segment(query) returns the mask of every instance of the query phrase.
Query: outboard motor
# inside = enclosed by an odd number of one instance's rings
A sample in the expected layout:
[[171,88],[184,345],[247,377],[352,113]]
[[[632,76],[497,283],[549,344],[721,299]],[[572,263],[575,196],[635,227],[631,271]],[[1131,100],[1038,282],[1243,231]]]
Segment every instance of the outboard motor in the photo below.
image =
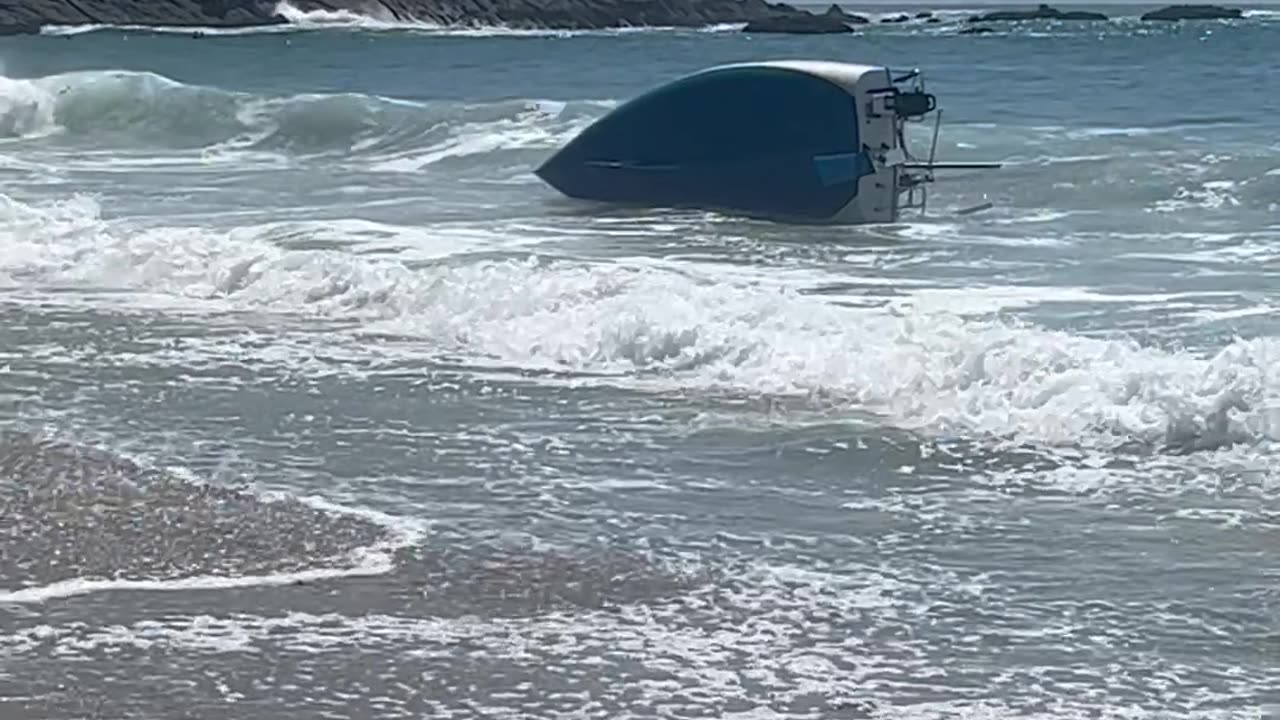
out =
[[901,119],[920,119],[937,108],[935,95],[918,90],[904,92],[899,91],[893,98],[891,107],[895,114]]
[[[935,161],[942,111],[938,109],[935,96],[925,91],[922,74],[916,69],[904,76],[894,78],[895,92],[885,100],[886,109],[891,110],[896,120],[896,136],[904,161],[898,164],[895,180],[895,195],[907,195],[904,199],[894,201],[894,217],[904,208],[917,208],[923,213],[927,207],[928,185],[934,181],[934,171],[938,169],[994,169],[1002,166],[998,163],[939,163]],[[922,121],[929,113],[937,111],[928,159],[923,162],[912,155],[907,144],[905,134],[905,123]],[[904,90],[896,87],[896,83],[903,83],[912,79],[916,82],[911,89]]]

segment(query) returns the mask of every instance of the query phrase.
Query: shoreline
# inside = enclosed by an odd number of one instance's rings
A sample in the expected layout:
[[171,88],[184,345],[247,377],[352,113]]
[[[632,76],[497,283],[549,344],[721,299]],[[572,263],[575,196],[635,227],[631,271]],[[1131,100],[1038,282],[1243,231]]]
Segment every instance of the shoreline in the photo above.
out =
[[[815,3],[804,7],[765,0],[692,0],[678,5],[660,0],[334,0],[294,0],[288,3],[268,3],[261,0],[116,0],[33,0],[0,10],[0,36],[44,34],[45,28],[71,29],[84,28],[186,31],[252,29],[287,26],[312,29],[349,27],[365,20],[383,24],[467,30],[498,28],[512,30],[576,31],[639,28],[701,29],[721,25],[744,25],[740,32],[779,34],[817,34],[850,33],[862,26],[881,24],[939,24],[938,13],[974,12],[975,8],[937,6],[929,11],[888,4],[873,11],[864,4],[850,12],[837,3],[823,8]],[[1106,22],[1116,19],[1094,10],[1060,9],[1043,3],[1037,6],[986,6],[985,11],[950,21],[963,25],[1033,21]],[[1140,22],[1168,22],[1242,19],[1247,10],[1239,6],[1199,5],[1133,5]]]

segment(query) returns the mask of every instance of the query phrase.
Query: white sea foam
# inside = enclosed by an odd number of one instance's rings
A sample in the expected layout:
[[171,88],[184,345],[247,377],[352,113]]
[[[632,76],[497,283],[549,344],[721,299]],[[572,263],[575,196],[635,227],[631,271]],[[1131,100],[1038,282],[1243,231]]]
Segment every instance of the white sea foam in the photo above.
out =
[[[535,682],[467,678],[454,695],[483,694],[487,705],[516,711],[546,700],[539,683],[626,677],[626,683],[602,683],[593,697],[626,718],[662,702],[701,708],[728,704],[755,708],[758,717],[809,717],[804,708],[826,708],[832,713],[874,708],[875,716],[905,720],[928,718],[1237,718],[1249,716],[1213,711],[1224,706],[1247,707],[1265,678],[1259,668],[1225,668],[1220,660],[1190,663],[1178,658],[1151,658],[1140,643],[1154,623],[1211,638],[1218,628],[1190,625],[1195,620],[1154,598],[1124,610],[1108,601],[1083,597],[1027,605],[985,576],[904,563],[894,568],[864,568],[839,574],[783,565],[750,567],[729,587],[696,592],[672,602],[626,605],[611,610],[550,613],[528,618],[419,616],[381,612],[358,615],[283,611],[278,614],[174,615],[100,627],[80,622],[40,624],[0,637],[0,649],[17,658],[39,652],[70,660],[112,650],[164,648],[205,657],[197,662],[216,662],[214,656],[270,648],[289,653],[299,668],[318,668],[335,659],[395,658],[450,680],[461,645],[472,662],[523,665]],[[955,662],[995,643],[1016,651],[976,668]],[[967,700],[967,686],[981,681],[995,700]],[[1162,710],[1139,713],[1128,708],[1134,697]],[[1032,652],[1045,659],[1028,665],[1019,655]],[[1148,623],[1134,620],[1129,613],[1144,609]],[[288,689],[277,685],[270,690],[277,701]],[[1106,668],[1083,659],[1105,657]],[[1159,677],[1179,678],[1172,687]]]
[[386,574],[395,568],[388,547],[361,548],[351,555],[352,565],[347,567],[332,567],[259,575],[227,576],[198,576],[169,580],[142,580],[77,578],[44,585],[0,592],[0,603],[39,603],[98,592],[129,591],[167,592],[213,590],[284,585],[345,577],[354,577]]
[[[171,227],[134,232],[104,226],[92,201],[83,199],[41,208],[9,200],[1,278],[23,288],[70,284],[131,290],[148,303],[265,310],[358,321],[353,339],[367,332],[413,340],[391,352],[443,353],[520,368],[583,372],[640,388],[815,395],[876,411],[905,427],[941,434],[979,434],[1055,444],[1201,444],[1280,441],[1280,340],[1269,337],[1236,340],[1207,354],[1157,348],[1120,338],[1095,338],[989,317],[966,317],[953,296],[940,306],[927,293],[880,307],[849,308],[799,292],[804,288],[721,277],[717,270],[663,263],[556,261],[531,258],[409,266],[402,258],[362,256],[334,250],[289,250],[258,227],[221,233]],[[996,304],[1028,304],[1028,297],[1013,295]]]
[[[1186,317],[1211,293],[1115,293],[1043,284],[926,283],[910,270],[949,249],[969,246],[1050,249],[1123,237],[1118,232],[1097,239],[1052,229],[1069,211],[1037,209],[994,214],[986,227],[957,220],[903,225],[891,239],[927,241],[936,251],[832,249],[856,278],[823,267],[764,270],[686,253],[655,262],[623,257],[606,262],[515,259],[466,263],[465,255],[584,238],[648,243],[664,235],[697,235],[689,226],[565,221],[482,220],[414,226],[359,218],[265,221],[259,217],[222,231],[194,218],[148,221],[145,228],[99,218],[97,202],[82,196],[36,205],[0,197],[0,284],[29,294],[57,286],[118,290],[110,302],[183,310],[255,310],[349,320],[356,330],[328,336],[331,347],[374,333],[404,339],[377,352],[460,357],[475,363],[584,373],[634,387],[822,396],[881,413],[901,425],[937,433],[976,433],[1051,443],[1263,442],[1276,439],[1274,338],[1244,339],[1198,354],[1039,328],[985,316],[1055,301],[1169,309],[1177,302]],[[189,86],[150,73],[84,72],[0,84],[0,98],[9,103],[4,124],[18,132],[120,133],[149,141],[174,129],[170,143],[207,152],[323,153],[380,173],[422,173],[447,161],[557,144],[605,110],[608,104],[523,101],[443,106],[348,94],[267,98]],[[1179,255],[1245,263],[1275,256],[1268,238],[1188,233],[1151,236],[1201,246]],[[1197,153],[1180,207],[1238,203],[1242,185],[1195,174],[1215,165]],[[1218,318],[1265,312],[1236,298],[1234,306],[1213,308]],[[848,290],[816,298],[805,290],[844,283]],[[105,166],[105,156],[70,156],[66,163]],[[175,121],[194,113],[204,118],[197,128]],[[971,125],[960,131],[983,138],[991,134]],[[1014,234],[1008,228],[1046,228]]]

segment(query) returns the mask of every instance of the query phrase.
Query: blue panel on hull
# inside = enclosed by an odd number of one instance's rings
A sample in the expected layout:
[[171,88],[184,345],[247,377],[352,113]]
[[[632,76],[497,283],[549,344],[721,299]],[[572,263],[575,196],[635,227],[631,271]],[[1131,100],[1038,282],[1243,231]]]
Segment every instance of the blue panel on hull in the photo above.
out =
[[857,192],[857,179],[872,169],[860,151],[855,101],[843,88],[823,78],[787,68],[740,65],[696,74],[659,88],[626,103],[585,130],[538,169],[538,176],[567,195],[587,199],[658,206],[702,206],[775,216],[827,219],[844,207]]
[[825,185],[832,185],[854,181],[863,176],[873,172],[873,166],[865,153],[844,153],[838,154],[817,156],[812,159],[821,182]]

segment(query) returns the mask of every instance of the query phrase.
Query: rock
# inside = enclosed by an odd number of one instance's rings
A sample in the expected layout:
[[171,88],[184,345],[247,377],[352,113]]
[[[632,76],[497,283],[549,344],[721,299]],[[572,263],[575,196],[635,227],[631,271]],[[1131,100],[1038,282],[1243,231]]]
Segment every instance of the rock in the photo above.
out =
[[825,16],[838,18],[842,20],[847,24],[867,24],[870,22],[868,18],[862,16],[850,14],[846,12],[838,5],[833,3],[824,14]]
[[[300,11],[347,10],[402,22],[414,21],[464,26],[506,26],[514,28],[593,29],[629,26],[701,27],[714,24],[746,23],[755,25],[754,32],[849,33],[853,24],[864,24],[867,19],[847,14],[835,7],[840,16],[818,15],[784,4],[760,0],[294,0],[290,3]],[[0,4],[0,27],[26,32],[45,24],[76,25],[80,24],[200,27],[244,27],[287,23],[286,19],[276,14],[277,0],[13,0]]]
[[988,34],[994,32],[992,28],[982,26],[977,26],[973,27],[967,27],[960,30],[958,34]]
[[922,11],[917,13],[913,16],[917,19],[926,19],[933,18],[933,13],[930,11]]
[[910,17],[904,14],[897,15],[883,18],[879,21],[884,24],[891,24],[904,23],[909,21]]
[[262,0],[18,0],[0,5],[0,26],[81,25],[85,24],[199,27],[238,27],[281,24],[289,22],[275,13],[275,3]]
[[1084,21],[1109,21],[1108,16],[1102,13],[1089,11],[1067,11],[1065,12],[1059,12],[1055,19],[1063,20]]
[[785,15],[780,15],[775,17],[751,21],[744,27],[743,32],[748,33],[822,34],[853,33],[853,28],[840,18],[827,15],[811,15],[807,16]]
[[1140,20],[1147,21],[1169,21],[1215,19],[1237,19],[1243,16],[1242,10],[1235,8],[1228,8],[1212,5],[1173,5],[1143,14]]
[[1086,11],[1062,11],[1045,4],[1041,4],[1034,10],[1021,11],[1017,10],[997,11],[968,18],[968,22],[1020,21],[1045,19],[1062,20],[1097,21],[1105,21],[1109,18],[1101,13]]
[[0,24],[0,36],[5,36],[35,34],[39,34],[42,28],[42,24],[35,22],[26,22],[28,23],[5,24]]
[[936,17],[930,17],[925,20],[926,24],[937,24],[942,23],[940,19]]

